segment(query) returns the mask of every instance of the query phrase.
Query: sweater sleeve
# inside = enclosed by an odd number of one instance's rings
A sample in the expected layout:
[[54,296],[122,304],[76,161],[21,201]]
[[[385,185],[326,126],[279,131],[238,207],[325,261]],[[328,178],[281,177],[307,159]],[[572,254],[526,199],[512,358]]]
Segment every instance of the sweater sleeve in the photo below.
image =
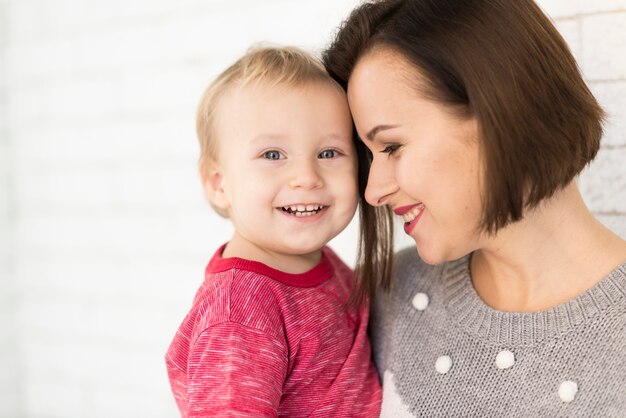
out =
[[285,341],[260,330],[234,322],[226,322],[212,326],[201,333],[191,346],[188,369],[187,417],[228,416],[247,417],[276,417],[288,365],[288,353]]

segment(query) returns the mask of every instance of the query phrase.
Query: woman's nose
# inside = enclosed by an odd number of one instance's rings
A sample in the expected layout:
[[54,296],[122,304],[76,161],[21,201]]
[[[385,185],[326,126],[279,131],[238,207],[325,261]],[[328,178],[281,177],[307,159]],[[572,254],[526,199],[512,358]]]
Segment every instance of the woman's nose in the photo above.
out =
[[388,204],[390,199],[398,189],[393,170],[392,164],[377,163],[375,158],[371,163],[365,194],[365,198],[368,203],[373,206],[380,206]]
[[319,173],[316,165],[311,162],[298,161],[293,164],[291,178],[288,185],[292,188],[309,189],[315,189],[321,187],[323,183],[323,179]]

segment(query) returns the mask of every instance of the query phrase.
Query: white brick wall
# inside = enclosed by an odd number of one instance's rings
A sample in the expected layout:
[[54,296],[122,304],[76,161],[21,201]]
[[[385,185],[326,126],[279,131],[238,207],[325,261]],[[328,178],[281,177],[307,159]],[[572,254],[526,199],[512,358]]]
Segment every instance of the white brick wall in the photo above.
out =
[[572,50],[589,86],[608,114],[601,151],[596,159],[580,176],[579,183],[583,195],[588,205],[601,221],[621,236],[626,238],[626,149],[626,0],[538,0],[538,4],[551,16]]
[[[194,130],[195,105],[206,83],[254,41],[296,44],[319,51],[357,0],[268,0],[260,1],[228,0],[0,0],[0,297],[0,417],[57,418],[96,417],[173,417],[177,415],[164,370],[163,355],[202,277],[202,268],[216,246],[229,237],[230,225],[216,216],[205,202],[196,175],[197,148]],[[590,206],[605,223],[626,238],[626,172],[622,161],[626,151],[626,0],[600,1],[544,0],[539,3],[551,14],[575,53],[592,89],[610,114],[604,146],[596,162],[583,174],[580,184]],[[344,259],[353,260],[356,224],[333,242]]]
[[4,1],[0,1],[0,417],[13,417],[18,415],[18,390],[19,385],[18,372],[16,318],[16,293],[14,272],[13,229],[13,222],[14,209],[11,204],[12,200],[13,187],[11,173],[12,161],[10,157],[12,150],[9,138],[8,99],[8,90],[6,56],[6,46],[8,42],[8,35],[6,13],[7,6]]

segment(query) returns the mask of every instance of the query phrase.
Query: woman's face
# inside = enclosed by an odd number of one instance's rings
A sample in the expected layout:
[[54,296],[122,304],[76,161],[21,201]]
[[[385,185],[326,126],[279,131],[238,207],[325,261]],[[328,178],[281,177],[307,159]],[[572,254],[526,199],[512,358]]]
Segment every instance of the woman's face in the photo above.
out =
[[481,234],[477,231],[481,216],[481,169],[476,120],[455,115],[451,109],[420,94],[416,88],[423,79],[415,69],[398,54],[376,49],[359,60],[350,78],[348,86],[348,99],[359,136],[373,155],[365,197],[373,206],[388,205],[403,219],[405,232],[415,240],[420,257],[427,263],[434,264],[461,257],[480,247]]

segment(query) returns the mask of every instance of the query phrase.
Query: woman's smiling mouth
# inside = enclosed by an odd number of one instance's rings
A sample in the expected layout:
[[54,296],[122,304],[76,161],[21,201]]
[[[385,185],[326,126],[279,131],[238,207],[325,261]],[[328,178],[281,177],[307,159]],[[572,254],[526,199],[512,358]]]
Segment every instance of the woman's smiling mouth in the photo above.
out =
[[424,203],[420,203],[415,205],[409,205],[400,207],[394,209],[394,213],[402,217],[404,221],[404,229],[407,234],[409,234],[412,232],[424,211],[425,207]]

